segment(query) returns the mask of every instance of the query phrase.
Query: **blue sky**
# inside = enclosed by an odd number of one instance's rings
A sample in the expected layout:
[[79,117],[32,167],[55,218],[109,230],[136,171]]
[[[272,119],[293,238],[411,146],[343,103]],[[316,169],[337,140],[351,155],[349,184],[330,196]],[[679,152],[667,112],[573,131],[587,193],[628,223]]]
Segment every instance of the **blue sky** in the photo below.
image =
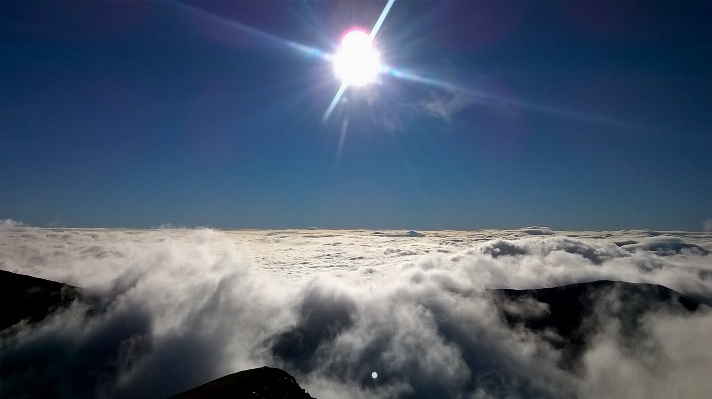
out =
[[384,75],[368,88],[350,89],[327,122],[321,118],[340,84],[328,61],[299,52],[244,27],[331,52],[342,32],[353,26],[371,27],[386,2],[327,2],[281,1],[267,2],[18,2],[6,1],[0,19],[0,216],[38,226],[115,227],[154,227],[165,224],[227,228],[335,228],[478,229],[546,225],[556,229],[618,229],[639,228],[700,230],[712,214],[712,6],[706,2],[432,2],[396,1],[375,41],[388,65],[445,83],[443,88]]

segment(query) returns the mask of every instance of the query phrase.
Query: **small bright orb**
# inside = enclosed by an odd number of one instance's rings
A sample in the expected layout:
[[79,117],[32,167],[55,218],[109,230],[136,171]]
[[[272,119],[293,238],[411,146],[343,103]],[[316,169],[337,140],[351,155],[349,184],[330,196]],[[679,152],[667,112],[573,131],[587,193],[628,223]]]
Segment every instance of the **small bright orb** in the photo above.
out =
[[374,49],[372,41],[367,32],[360,28],[354,28],[349,30],[343,35],[338,49],[333,58],[334,69],[336,73],[347,86],[362,86],[374,81],[381,69],[380,58],[378,52]]
[[373,379],[376,379],[378,376],[377,372],[373,371],[371,375]]

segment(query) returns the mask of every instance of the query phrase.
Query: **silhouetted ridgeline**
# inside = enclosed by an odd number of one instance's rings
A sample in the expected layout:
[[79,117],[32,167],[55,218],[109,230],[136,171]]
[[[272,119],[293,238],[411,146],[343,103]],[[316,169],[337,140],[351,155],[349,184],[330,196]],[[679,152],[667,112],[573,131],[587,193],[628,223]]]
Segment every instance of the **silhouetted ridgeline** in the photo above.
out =
[[2,307],[0,314],[0,330],[7,328],[25,319],[32,324],[44,319],[46,315],[62,307],[67,307],[80,295],[77,288],[69,285],[6,271],[0,269],[0,303]]
[[305,390],[301,388],[293,377],[285,371],[277,368],[262,367],[255,369],[242,371],[222,377],[200,386],[171,397],[170,399],[226,399],[230,398],[259,399],[314,399]]
[[[510,327],[523,326],[536,332],[553,331],[556,335],[541,334],[555,347],[564,351],[559,367],[570,370],[580,367],[580,357],[597,329],[606,323],[605,318],[614,318],[620,321],[623,336],[632,338],[639,327],[645,312],[663,309],[671,311],[690,312],[697,310],[699,306],[698,302],[661,285],[605,281],[595,281],[549,288],[520,290],[506,289],[491,290],[498,297],[497,306]],[[520,312],[524,308],[536,308],[540,311]]]

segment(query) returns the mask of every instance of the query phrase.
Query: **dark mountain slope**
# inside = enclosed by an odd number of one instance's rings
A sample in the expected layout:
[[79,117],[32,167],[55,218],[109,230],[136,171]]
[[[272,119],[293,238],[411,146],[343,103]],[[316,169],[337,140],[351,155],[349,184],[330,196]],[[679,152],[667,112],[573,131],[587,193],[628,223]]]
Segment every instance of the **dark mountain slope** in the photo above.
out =
[[251,399],[314,399],[304,391],[290,374],[278,368],[262,367],[261,368],[246,370],[222,377],[200,386],[171,397],[170,399],[226,399],[230,398]]
[[[693,312],[700,306],[698,302],[661,285],[606,281],[595,281],[548,288],[519,290],[507,289],[491,290],[498,299],[497,304],[505,320],[511,327],[522,326],[537,332],[552,331],[557,334],[550,337],[550,342],[553,346],[563,350],[562,368],[571,369],[576,367],[578,358],[583,352],[590,338],[610,319],[617,319],[621,326],[621,334],[632,339],[639,331],[640,323],[643,315],[651,311],[661,310],[671,312]],[[520,312],[524,307],[540,309],[540,311]]]
[[69,306],[79,295],[79,290],[75,287],[65,284],[1,270],[0,271],[0,302],[2,306],[0,313],[0,330],[6,329],[26,318],[31,324],[40,321],[48,314],[60,308]]

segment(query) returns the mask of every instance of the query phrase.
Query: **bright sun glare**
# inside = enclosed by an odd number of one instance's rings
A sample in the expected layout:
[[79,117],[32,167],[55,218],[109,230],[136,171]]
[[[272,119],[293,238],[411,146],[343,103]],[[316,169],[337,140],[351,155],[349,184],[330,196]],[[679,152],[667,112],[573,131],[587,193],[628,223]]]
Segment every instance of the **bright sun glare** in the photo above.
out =
[[344,84],[348,86],[362,86],[374,81],[381,69],[380,58],[378,53],[373,46],[372,40],[364,29],[354,28],[345,33],[342,38],[338,49],[333,58],[333,63],[336,74],[340,77]]

